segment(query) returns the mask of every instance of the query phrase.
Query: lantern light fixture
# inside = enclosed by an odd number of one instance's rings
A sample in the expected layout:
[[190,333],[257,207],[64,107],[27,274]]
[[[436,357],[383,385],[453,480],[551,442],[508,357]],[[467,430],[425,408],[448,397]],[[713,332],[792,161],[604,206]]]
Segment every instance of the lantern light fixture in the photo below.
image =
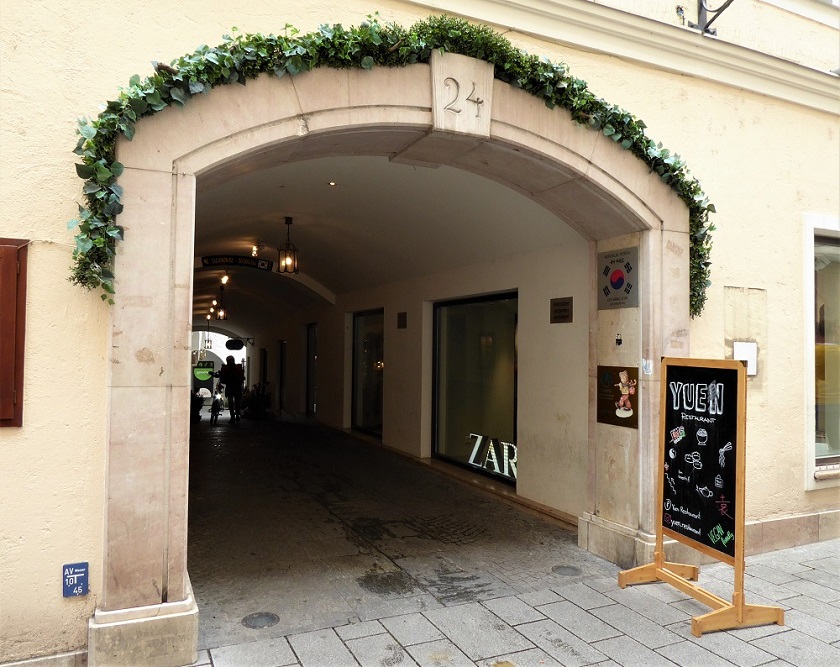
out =
[[228,281],[226,281],[227,275],[225,275],[223,279],[223,283],[220,287],[220,295],[218,304],[218,308],[216,310],[216,320],[228,320],[228,312],[224,305],[224,283]]
[[299,274],[298,257],[298,249],[290,240],[290,229],[293,222],[293,217],[285,216],[285,223],[287,226],[287,240],[278,250],[278,262],[277,273],[292,273]]
[[204,350],[208,350],[212,349],[212,341],[210,338],[210,326],[211,316],[209,313],[206,317],[207,321],[207,331],[204,343]]

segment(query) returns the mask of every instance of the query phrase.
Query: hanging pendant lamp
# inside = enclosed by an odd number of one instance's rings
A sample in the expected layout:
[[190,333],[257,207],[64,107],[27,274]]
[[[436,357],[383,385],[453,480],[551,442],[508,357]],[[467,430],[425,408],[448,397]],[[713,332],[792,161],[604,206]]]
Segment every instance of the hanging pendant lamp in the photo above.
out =
[[[216,319],[222,321],[228,319],[228,311],[224,304],[224,285],[220,285],[220,294],[218,306],[216,310]],[[222,282],[227,282],[227,275],[225,275]]]
[[207,320],[207,331],[206,336],[204,342],[204,350],[208,350],[212,349],[212,341],[210,338],[210,324],[211,316],[209,313],[206,318]]
[[293,222],[292,217],[286,216],[285,223],[287,226],[287,240],[278,250],[278,262],[277,273],[292,273],[299,274],[298,257],[298,249],[290,240],[290,229]]

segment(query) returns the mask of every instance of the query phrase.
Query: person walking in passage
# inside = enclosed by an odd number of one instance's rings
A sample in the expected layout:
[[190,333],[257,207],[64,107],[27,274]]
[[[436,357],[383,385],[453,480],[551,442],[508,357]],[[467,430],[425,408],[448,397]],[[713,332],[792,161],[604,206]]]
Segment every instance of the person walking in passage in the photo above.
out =
[[236,364],[233,356],[228,356],[225,363],[220,370],[213,375],[219,378],[220,382],[225,388],[225,393],[228,403],[231,423],[238,422],[240,418],[243,385],[245,380],[244,371],[241,364]]

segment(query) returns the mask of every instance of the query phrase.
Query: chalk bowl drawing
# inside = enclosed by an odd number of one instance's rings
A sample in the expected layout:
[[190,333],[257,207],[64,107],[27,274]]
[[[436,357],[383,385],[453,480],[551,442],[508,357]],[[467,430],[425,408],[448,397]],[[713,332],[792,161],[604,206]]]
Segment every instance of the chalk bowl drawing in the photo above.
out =
[[723,481],[722,476],[719,474],[716,476],[714,481],[715,487],[720,489],[723,488]]
[[708,498],[712,497],[713,493],[707,486],[702,487],[696,486],[697,493],[701,496],[708,499]]
[[703,428],[699,428],[696,434],[697,442],[699,446],[705,446],[707,442],[708,438],[708,432]]
[[721,468],[725,467],[725,454],[732,450],[732,445],[730,441],[723,447],[719,449],[719,464]]
[[695,470],[699,470],[703,467],[701,459],[699,452],[696,451],[689,454],[685,454],[684,458],[686,462],[691,464]]

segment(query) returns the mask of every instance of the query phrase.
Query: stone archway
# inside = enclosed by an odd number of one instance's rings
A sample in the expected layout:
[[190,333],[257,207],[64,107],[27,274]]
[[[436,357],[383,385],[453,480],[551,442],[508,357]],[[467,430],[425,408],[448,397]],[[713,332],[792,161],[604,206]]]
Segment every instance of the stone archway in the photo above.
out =
[[646,376],[639,432],[616,434],[598,429],[594,419],[593,379],[597,364],[612,364],[614,325],[626,326],[625,346],[643,360],[688,353],[688,211],[678,197],[639,161],[603,135],[574,124],[565,110],[548,110],[541,101],[492,78],[492,65],[460,56],[435,54],[430,65],[368,71],[322,69],[278,80],[264,75],[246,86],[222,87],[180,109],[169,109],[139,123],[134,141],[119,143],[117,156],[124,165],[125,212],[119,217],[128,237],[118,257],[117,304],[112,310],[106,525],[103,595],[89,630],[90,664],[183,664],[193,661],[197,640],[197,610],[187,574],[188,404],[196,179],[225,179],[229,169],[256,170],[302,159],[341,155],[385,155],[394,161],[446,165],[468,170],[528,195],[590,240],[591,252],[638,244],[644,282],[640,308],[631,313],[595,310],[594,275],[590,301],[590,450],[588,507],[593,511],[580,519],[583,546],[619,561],[632,560],[652,544],[653,502],[627,509],[597,485],[598,471],[618,448],[625,455],[618,476],[633,497],[653,485],[653,435],[658,425],[657,374]]

